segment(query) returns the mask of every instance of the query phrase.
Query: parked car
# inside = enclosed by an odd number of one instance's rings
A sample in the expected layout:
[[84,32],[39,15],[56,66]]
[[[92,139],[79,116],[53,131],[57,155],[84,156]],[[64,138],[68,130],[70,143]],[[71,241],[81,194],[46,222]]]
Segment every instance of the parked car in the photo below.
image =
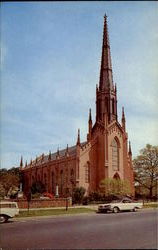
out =
[[8,221],[9,218],[13,218],[14,216],[19,214],[19,210],[17,202],[5,201],[0,201],[0,223],[4,223],[4,222]]
[[121,211],[136,211],[137,209],[141,209],[143,207],[143,203],[132,201],[132,200],[128,198],[123,198],[125,199],[111,201],[110,203],[102,204],[101,203],[98,207],[98,212],[110,212],[117,213]]

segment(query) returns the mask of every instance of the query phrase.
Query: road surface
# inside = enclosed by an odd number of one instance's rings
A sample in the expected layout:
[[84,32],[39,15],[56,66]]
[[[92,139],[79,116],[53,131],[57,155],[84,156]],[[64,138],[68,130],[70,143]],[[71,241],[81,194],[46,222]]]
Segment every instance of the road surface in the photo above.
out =
[[42,218],[33,218],[17,220],[15,219],[7,223],[0,225],[1,229],[0,228],[1,233],[0,246],[3,249],[86,249],[157,249],[158,245],[157,234],[157,220],[158,210],[153,209],[151,210],[143,210],[135,212],[127,212],[115,214],[88,214]]

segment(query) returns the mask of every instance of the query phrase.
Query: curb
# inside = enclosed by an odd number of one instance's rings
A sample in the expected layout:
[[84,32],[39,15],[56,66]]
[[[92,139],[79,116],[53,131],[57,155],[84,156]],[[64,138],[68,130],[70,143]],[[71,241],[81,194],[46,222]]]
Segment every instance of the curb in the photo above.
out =
[[[72,214],[68,214],[64,213],[66,214],[52,215],[48,215],[38,216],[22,217],[17,218],[15,217],[11,219],[14,221],[29,220],[41,219],[48,218],[56,218],[61,217],[74,216],[87,215],[96,214],[97,211],[95,209],[94,211],[81,213]],[[150,210],[158,210],[158,208],[142,208],[141,211],[145,211],[143,212]]]

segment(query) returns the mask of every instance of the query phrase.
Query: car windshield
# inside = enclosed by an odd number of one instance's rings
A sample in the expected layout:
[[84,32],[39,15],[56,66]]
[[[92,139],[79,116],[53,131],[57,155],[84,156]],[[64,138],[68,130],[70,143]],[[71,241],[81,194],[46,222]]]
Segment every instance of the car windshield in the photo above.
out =
[[120,203],[122,201],[120,200],[113,200],[109,203]]

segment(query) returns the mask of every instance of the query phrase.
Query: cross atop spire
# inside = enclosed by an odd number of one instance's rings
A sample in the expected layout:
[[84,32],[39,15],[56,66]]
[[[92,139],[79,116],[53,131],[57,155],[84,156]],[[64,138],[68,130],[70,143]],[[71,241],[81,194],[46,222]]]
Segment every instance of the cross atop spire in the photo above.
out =
[[105,12],[104,19],[108,18],[107,17],[106,13]]
[[113,89],[113,82],[112,69],[112,65],[110,51],[110,47],[108,31],[107,18],[106,14],[105,13],[104,20],[103,37],[102,50],[101,67],[100,72],[100,76],[99,89],[102,90],[109,89]]

